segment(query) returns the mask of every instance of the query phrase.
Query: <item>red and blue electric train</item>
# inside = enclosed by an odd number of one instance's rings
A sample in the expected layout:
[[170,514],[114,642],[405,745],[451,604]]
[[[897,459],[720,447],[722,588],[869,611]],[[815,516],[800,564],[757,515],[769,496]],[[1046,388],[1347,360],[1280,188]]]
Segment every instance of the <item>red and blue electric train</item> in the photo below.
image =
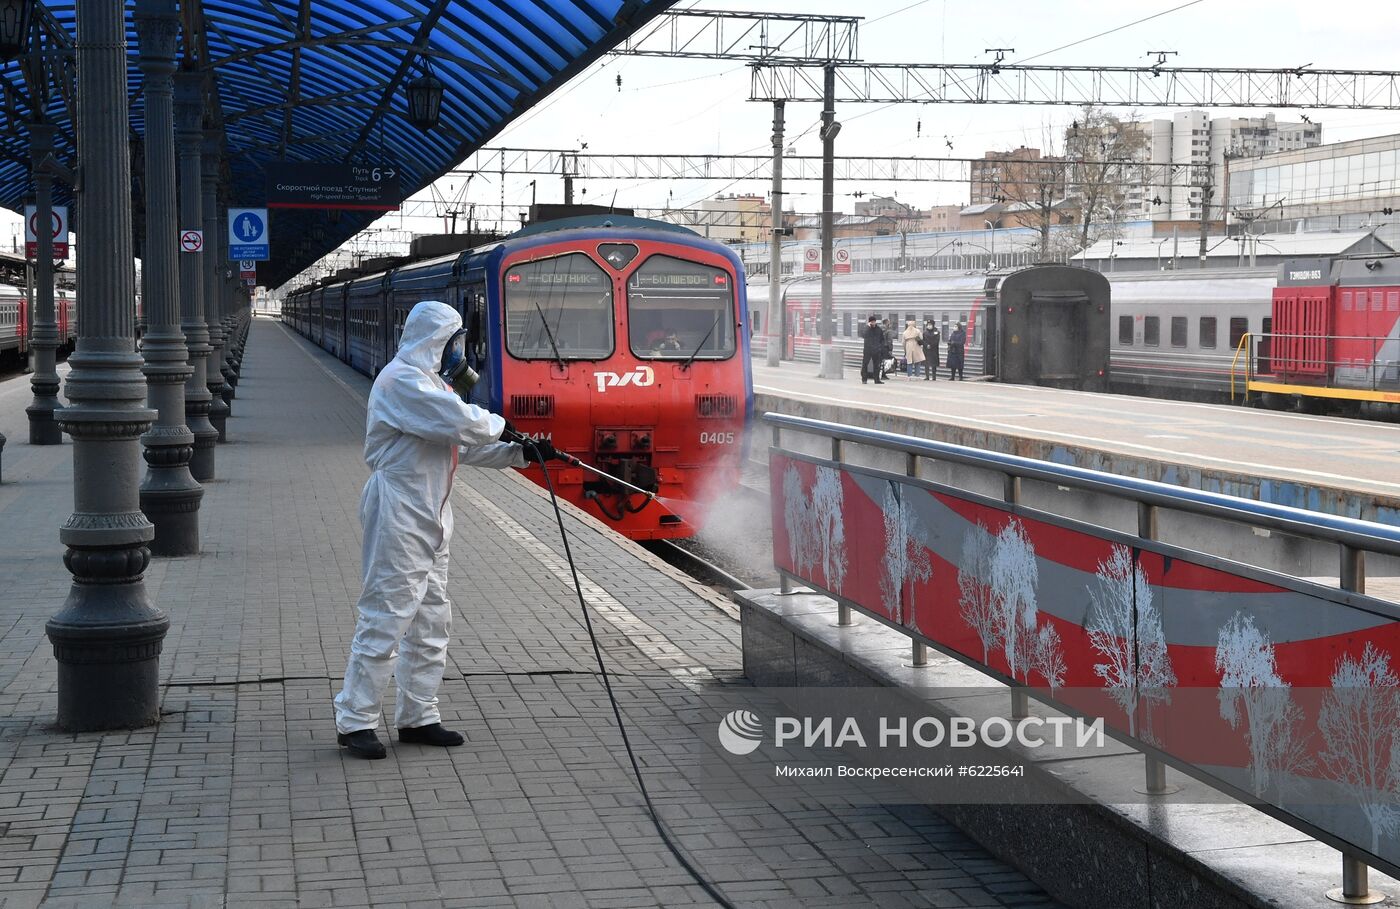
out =
[[[283,321],[364,374],[373,376],[393,357],[407,313],[419,301],[437,298],[460,311],[469,334],[469,361],[482,377],[471,393],[474,402],[510,419],[519,431],[540,438],[630,484],[657,493],[653,500],[577,468],[551,464],[551,476],[560,495],[632,539],[688,538],[700,530],[708,504],[737,486],[752,408],[748,313],[742,263],[727,247],[667,223],[621,216],[594,216],[541,223],[486,246],[346,281],[299,289],[283,300]],[[531,465],[525,473],[543,484],[540,468]]]

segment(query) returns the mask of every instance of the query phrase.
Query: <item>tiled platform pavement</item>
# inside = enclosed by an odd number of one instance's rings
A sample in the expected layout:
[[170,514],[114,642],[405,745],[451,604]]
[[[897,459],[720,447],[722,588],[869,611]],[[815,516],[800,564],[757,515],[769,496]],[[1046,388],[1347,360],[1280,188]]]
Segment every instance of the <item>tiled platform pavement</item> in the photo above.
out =
[[[9,437],[0,492],[0,906],[658,906],[708,905],[708,900],[666,852],[644,814],[594,669],[547,502],[536,488],[510,472],[463,471],[454,501],[458,517],[454,546],[455,638],[443,694],[446,722],[468,735],[466,747],[444,751],[392,745],[386,762],[348,760],[336,747],[330,701],[344,666],[358,589],[364,379],[271,322],[254,323],[229,433],[203,504],[203,554],[153,563],[147,584],[172,621],[162,663],[164,719],[158,728],[126,733],[71,735],[55,731],[55,667],[42,627],[68,590],[56,530],[71,508],[71,450],[24,445],[27,380],[0,382],[0,427]],[[736,903],[747,906],[1051,906],[1043,892],[922,807],[795,799],[735,782],[719,793],[702,779],[726,693],[740,691],[738,625],[727,605],[701,595],[644,552],[575,517],[566,519],[625,712],[654,796],[683,848]]]

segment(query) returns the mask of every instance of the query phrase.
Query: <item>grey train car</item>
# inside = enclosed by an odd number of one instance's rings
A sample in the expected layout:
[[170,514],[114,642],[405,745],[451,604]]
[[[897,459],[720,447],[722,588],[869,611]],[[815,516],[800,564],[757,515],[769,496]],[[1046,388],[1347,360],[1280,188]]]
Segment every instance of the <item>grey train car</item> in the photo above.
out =
[[[1239,338],[1246,332],[1269,332],[1276,268],[1105,274],[1111,287],[1109,380],[1112,390],[1167,397],[1221,399],[1229,396],[1231,365]],[[860,363],[861,341],[858,330],[870,313],[888,319],[901,330],[907,318],[934,319],[945,339],[959,320],[967,323],[966,371],[969,376],[986,374],[998,365],[985,359],[988,297],[1008,275],[943,271],[912,274],[838,276],[833,281],[834,344],[845,353],[845,364],[853,369]],[[783,335],[786,359],[817,363],[818,353],[819,284],[801,280],[783,285],[786,318]],[[751,284],[748,297],[755,330],[752,347],[755,357],[767,352],[767,283]]]
[[[1000,280],[981,273],[932,272],[918,275],[856,275],[835,277],[833,293],[834,320],[833,344],[843,351],[845,366],[858,368],[863,344],[860,332],[870,314],[889,321],[900,332],[908,319],[916,319],[920,327],[931,318],[945,340],[960,321],[967,324],[968,340],[965,349],[965,373],[970,376],[983,375],[983,320],[979,317],[988,281]],[[814,281],[800,280],[784,285],[783,298],[786,319],[783,333],[784,359],[816,363],[819,357],[820,284]],[[751,350],[754,356],[767,356],[768,286],[766,282],[749,284],[748,299],[754,333]],[[941,346],[940,356],[946,356],[946,344]]]
[[1110,284],[1103,274],[1076,266],[1048,265],[1023,269],[1004,277],[996,288],[987,287],[988,298],[996,296],[996,307],[984,306],[989,347],[995,351],[995,360],[988,360],[988,371],[1004,382],[1093,391],[1108,391],[1110,366]]

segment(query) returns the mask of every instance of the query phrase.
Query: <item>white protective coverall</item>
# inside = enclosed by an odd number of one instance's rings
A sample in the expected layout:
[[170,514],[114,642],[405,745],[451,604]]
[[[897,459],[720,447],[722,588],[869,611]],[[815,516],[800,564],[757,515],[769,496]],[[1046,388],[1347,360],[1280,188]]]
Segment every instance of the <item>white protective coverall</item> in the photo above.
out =
[[365,459],[372,471],[361,496],[360,516],[363,527],[362,593],[358,603],[358,620],[341,692],[335,697],[336,727],[341,734],[378,727],[381,703],[398,647],[396,723],[401,729],[441,722],[436,694],[445,668],[452,608],[446,589],[453,519],[449,496],[458,463],[492,467],[524,466],[525,460],[519,444],[498,442],[506,421],[461,399],[437,374],[445,344],[463,324],[459,314],[441,301],[418,302],[406,319],[398,352],[376,378],[368,401]]

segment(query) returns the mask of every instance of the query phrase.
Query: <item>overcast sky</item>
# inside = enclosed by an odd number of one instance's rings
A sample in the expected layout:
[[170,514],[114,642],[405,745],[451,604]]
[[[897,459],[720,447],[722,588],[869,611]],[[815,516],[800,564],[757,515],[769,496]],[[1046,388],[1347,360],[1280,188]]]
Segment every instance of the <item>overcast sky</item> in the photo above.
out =
[[[682,0],[680,6],[757,9],[866,17],[860,29],[860,53],[865,62],[986,62],[985,47],[1013,47],[1012,62],[1032,57],[1040,64],[1091,65],[1142,65],[1147,51],[1177,50],[1176,65],[1396,69],[1395,40],[1400,33],[1400,4],[1370,0],[1196,0],[922,0],[864,0],[858,3],[829,0]],[[771,104],[748,102],[749,74],[746,65],[732,62],[605,57],[492,140],[494,146],[573,149],[586,142],[591,153],[767,153],[771,126]],[[844,127],[837,142],[837,155],[980,156],[985,150],[1044,144],[1046,134],[1059,135],[1074,115],[1073,108],[844,104],[836,109]],[[633,207],[685,206],[722,192],[768,193],[767,182],[587,181],[578,185],[579,199]],[[1324,142],[1400,132],[1400,111],[1373,113],[1339,110],[1307,112],[1322,125]],[[837,209],[850,211],[854,192],[893,194],[916,206],[967,202],[965,184],[837,185]],[[788,105],[788,133],[800,154],[820,154],[814,126],[820,113],[818,104]],[[478,217],[496,219],[503,194],[498,176],[489,173],[472,180],[468,200],[479,205]],[[507,177],[503,193],[511,229],[530,198],[529,177]],[[788,184],[790,204],[800,210],[818,210],[820,184]],[[441,221],[387,216],[378,225],[431,233]],[[539,201],[563,201],[560,180],[542,177],[537,188]],[[461,180],[447,177],[439,186],[449,198],[460,190]],[[1092,36],[1157,13],[1165,14],[1101,37]],[[1141,110],[1142,118],[1170,117],[1171,110]],[[1278,110],[1279,119],[1297,119],[1298,110]]]

